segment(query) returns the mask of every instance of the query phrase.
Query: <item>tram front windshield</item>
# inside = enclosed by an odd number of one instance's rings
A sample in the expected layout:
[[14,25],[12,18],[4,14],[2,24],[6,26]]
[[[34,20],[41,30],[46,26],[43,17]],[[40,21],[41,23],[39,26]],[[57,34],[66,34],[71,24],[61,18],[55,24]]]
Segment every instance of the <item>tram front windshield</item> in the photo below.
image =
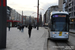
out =
[[68,31],[68,25],[66,21],[66,15],[53,15],[53,21],[52,19],[53,22],[52,27],[52,31]]

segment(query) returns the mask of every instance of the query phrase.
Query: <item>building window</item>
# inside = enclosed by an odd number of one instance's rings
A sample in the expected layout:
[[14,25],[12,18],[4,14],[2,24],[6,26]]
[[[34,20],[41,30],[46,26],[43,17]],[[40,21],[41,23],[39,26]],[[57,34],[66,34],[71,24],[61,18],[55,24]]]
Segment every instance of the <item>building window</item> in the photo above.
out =
[[71,18],[71,22],[75,22],[75,21],[74,17],[72,20]]
[[75,7],[74,5],[74,9],[75,11]]
[[71,22],[75,21],[73,20],[75,19],[71,19]]
[[75,17],[75,13],[74,11],[74,15]]
[[73,13],[72,11],[72,15],[73,17]]
[[68,14],[71,16],[69,17],[73,16],[73,12]]
[[69,7],[73,6],[72,2],[71,4],[70,2]]
[[72,16],[72,12],[71,15],[69,16]]
[[73,8],[72,6],[72,10],[73,12]]
[[71,16],[71,12],[69,15]]
[[73,1],[72,4],[73,6]]
[[71,7],[69,10],[70,13],[71,9]]
[[65,11],[68,11],[67,7],[66,9],[65,7]]

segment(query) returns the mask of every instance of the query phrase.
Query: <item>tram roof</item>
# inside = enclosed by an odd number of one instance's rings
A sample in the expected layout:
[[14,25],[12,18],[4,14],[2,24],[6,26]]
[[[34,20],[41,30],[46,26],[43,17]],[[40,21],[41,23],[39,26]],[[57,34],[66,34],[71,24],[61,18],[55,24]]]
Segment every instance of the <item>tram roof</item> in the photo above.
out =
[[64,11],[53,11],[52,10],[51,15],[56,14],[70,14],[68,12]]

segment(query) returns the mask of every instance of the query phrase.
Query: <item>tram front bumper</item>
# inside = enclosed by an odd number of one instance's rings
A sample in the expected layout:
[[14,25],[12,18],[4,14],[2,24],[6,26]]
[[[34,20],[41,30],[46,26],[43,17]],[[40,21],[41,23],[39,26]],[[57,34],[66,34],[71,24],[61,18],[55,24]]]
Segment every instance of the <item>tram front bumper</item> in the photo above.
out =
[[68,40],[70,38],[51,38],[49,39],[56,40]]
[[60,36],[61,37],[58,36],[56,37],[50,37],[50,39],[55,40],[68,40],[69,38],[68,37]]
[[50,32],[50,39],[55,39],[64,40],[69,38],[69,33],[67,32]]

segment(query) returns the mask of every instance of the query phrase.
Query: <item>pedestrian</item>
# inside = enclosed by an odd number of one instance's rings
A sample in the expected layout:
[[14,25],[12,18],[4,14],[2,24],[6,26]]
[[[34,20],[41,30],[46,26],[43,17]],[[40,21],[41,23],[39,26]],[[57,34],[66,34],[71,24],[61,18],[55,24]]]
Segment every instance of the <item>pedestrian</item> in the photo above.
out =
[[21,32],[21,26],[19,24],[18,28]]
[[22,25],[21,27],[22,33],[24,30],[24,25]]
[[10,26],[8,26],[8,30],[10,31]]
[[32,26],[33,25],[29,24],[28,29],[29,39],[31,36],[31,34]]

